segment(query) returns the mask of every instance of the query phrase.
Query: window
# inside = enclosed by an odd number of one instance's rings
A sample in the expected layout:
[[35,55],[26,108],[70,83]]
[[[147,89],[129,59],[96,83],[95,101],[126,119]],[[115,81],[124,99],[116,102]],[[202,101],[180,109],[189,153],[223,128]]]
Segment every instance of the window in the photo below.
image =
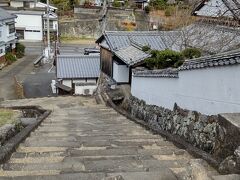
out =
[[[53,21],[50,20],[49,23],[49,28],[52,29],[53,29]],[[45,20],[44,24],[44,28],[47,29],[47,20]]]
[[15,24],[9,24],[9,34],[15,33]]
[[4,53],[3,52],[3,49],[0,49],[0,54]]
[[25,32],[40,32],[40,30],[25,30]]
[[26,8],[30,8],[30,2],[23,2],[23,6]]

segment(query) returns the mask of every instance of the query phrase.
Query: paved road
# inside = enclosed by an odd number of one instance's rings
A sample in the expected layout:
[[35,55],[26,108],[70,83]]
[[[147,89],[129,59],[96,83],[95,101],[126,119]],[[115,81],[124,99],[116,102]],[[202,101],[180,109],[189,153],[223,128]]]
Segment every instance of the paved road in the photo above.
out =
[[[37,57],[41,54],[43,47],[41,43],[37,42],[27,42],[22,43],[26,46],[26,56],[9,66],[0,71],[0,99],[15,99],[17,98],[15,94],[13,77],[16,76],[23,82],[25,93],[26,98],[37,97],[53,96],[50,86],[51,80],[55,79],[55,74],[54,68],[49,75],[48,71],[51,67],[51,64],[46,64],[37,68],[33,66],[33,63]],[[60,46],[60,50],[61,54],[83,54],[83,49],[87,47],[94,47],[94,44],[90,45],[82,44],[65,44]]]
[[[97,105],[93,98],[81,97],[67,97],[58,97],[30,99],[15,101],[8,101],[1,103],[6,106],[17,105],[39,105],[47,109],[53,110],[52,114],[21,144],[8,162],[3,165],[0,171],[0,179],[11,177],[18,180],[32,180],[36,179],[47,180],[64,180],[68,179],[75,180],[102,180],[111,177],[121,176],[125,180],[166,180],[187,179],[201,180],[195,177],[200,175],[202,180],[206,180],[207,173],[208,175],[218,174],[207,164],[200,160],[195,159],[184,150],[178,148],[161,136],[155,135],[121,115],[112,109],[103,105]],[[189,171],[192,167],[196,167],[195,171]]]
[[[95,47],[97,45],[93,44],[61,44],[59,50],[60,48],[60,54],[83,54],[85,48]],[[39,42],[31,43],[33,42],[23,42],[23,43],[26,47],[26,54],[41,54],[43,52],[44,48],[43,44]]]
[[25,76],[23,84],[24,88],[25,97],[27,98],[46,97],[51,96],[55,96],[57,95],[52,93],[51,84],[52,80],[56,79],[55,74],[56,73],[38,73],[36,74],[29,74]]
[[28,55],[20,59],[16,62],[0,71],[0,98],[7,99],[15,99],[16,97],[14,87],[14,82],[13,77],[16,76],[20,76],[23,74],[25,74],[31,72],[33,67],[33,63],[37,56],[35,55]]

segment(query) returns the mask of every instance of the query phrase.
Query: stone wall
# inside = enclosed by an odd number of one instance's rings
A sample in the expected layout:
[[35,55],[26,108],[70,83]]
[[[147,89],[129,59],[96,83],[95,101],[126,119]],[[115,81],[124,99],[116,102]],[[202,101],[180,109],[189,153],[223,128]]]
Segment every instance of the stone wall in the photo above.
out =
[[[101,24],[103,22],[99,22],[101,12],[100,9],[79,8],[75,8],[75,11],[74,18],[62,20],[59,21],[59,27],[61,35],[67,37],[80,37],[98,38],[101,34],[102,33]],[[126,30],[126,27],[121,24],[125,20],[131,21],[136,23],[136,27],[133,29],[138,31],[149,30],[148,16],[142,11],[138,11],[134,12],[133,10],[113,9],[108,9],[108,12],[106,16],[106,30],[113,31]]]
[[75,21],[68,21],[60,22],[59,27],[61,35],[61,36],[70,37],[91,38],[93,37],[96,38],[100,35],[100,29],[98,20],[77,20]]
[[[136,98],[130,95],[130,98],[124,101],[123,107],[131,116],[142,120],[146,122],[150,128],[156,131],[166,131],[171,134],[179,136],[189,143],[198,148],[212,155],[219,163],[222,162],[220,170],[225,173],[231,172],[236,173],[240,173],[240,155],[239,151],[240,143],[240,132],[239,128],[232,126],[226,126],[222,123],[223,119],[218,115],[208,116],[195,111],[191,111],[182,109],[175,104],[173,111],[165,108],[146,104],[145,101]],[[229,168],[229,161],[232,162]],[[234,131],[234,135],[232,134]]]

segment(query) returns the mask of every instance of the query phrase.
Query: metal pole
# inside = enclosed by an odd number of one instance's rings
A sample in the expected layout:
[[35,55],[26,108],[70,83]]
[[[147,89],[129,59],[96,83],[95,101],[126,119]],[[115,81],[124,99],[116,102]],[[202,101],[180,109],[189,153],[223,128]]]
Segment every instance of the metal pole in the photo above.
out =
[[49,0],[47,0],[47,47],[48,55],[48,59],[50,59],[50,37],[49,22],[49,10],[50,12],[49,7]]

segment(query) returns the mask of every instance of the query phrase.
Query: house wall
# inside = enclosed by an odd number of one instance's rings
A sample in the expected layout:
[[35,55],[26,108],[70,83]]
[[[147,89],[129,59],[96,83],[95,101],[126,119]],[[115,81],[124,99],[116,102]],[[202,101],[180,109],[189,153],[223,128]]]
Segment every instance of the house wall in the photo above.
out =
[[114,60],[113,65],[113,79],[118,83],[128,83],[129,81],[129,67],[126,65],[121,65],[117,63]]
[[10,6],[13,7],[17,8],[18,7],[23,7],[23,2],[14,1],[10,1]]
[[232,66],[226,66],[211,68],[207,68],[195,70],[179,71],[179,78],[146,77],[137,77],[133,76],[132,83],[131,91],[132,95],[140,99],[145,100],[147,104],[162,106],[166,108],[173,109],[175,102],[181,107],[191,110],[195,110],[205,114],[231,113],[236,112],[240,112],[240,81],[238,77],[240,76],[240,65],[234,65]]
[[92,95],[96,89],[97,87],[97,85],[83,85],[85,86],[79,85],[81,86],[75,85],[75,94],[78,95]]
[[5,56],[4,58],[5,52],[5,46],[0,46],[0,70],[3,66],[4,68],[5,60]]
[[4,25],[0,27],[1,35],[1,40],[5,42],[8,42],[14,40],[16,38],[15,33],[15,32],[10,33],[9,30],[9,25],[5,23],[9,23],[12,22],[10,23],[15,24],[15,22],[13,18],[12,20],[10,20],[2,22],[3,24]]
[[42,15],[38,14],[40,15],[21,14],[17,14],[16,12],[17,17],[18,16],[16,20],[16,29],[20,29],[25,28],[24,35],[24,39],[27,40],[38,40],[38,41],[43,39],[43,30],[42,32],[43,26],[42,19]]
[[[97,78],[95,79],[78,79],[68,80],[64,80],[63,79],[62,84],[69,87],[74,88],[74,94],[77,95],[92,95],[97,87]],[[72,87],[72,83],[74,83],[74,87]],[[81,83],[79,86],[78,83]],[[90,83],[92,84],[89,84]]]
[[102,71],[111,77],[112,77],[112,53],[108,50],[104,48],[101,47],[100,52],[101,69]]
[[4,42],[0,47],[0,69],[4,66],[5,62],[5,57],[4,57],[6,53],[6,48],[11,46],[10,45],[10,44],[12,45],[12,49],[15,49],[16,46],[14,42],[13,44],[12,41],[16,39],[15,31],[11,33],[10,34],[9,28],[9,24],[7,23],[15,24],[15,22],[13,18],[12,20],[8,20],[2,21],[0,22],[2,25],[0,27],[0,42]]
[[62,83],[64,85],[72,88],[72,80],[63,80]]
[[[51,18],[50,23],[50,30],[57,30],[58,28],[58,20],[52,20]],[[47,27],[47,21],[45,18],[44,23],[44,28],[46,31]],[[51,27],[51,21],[53,25]]]
[[[17,8],[20,7],[24,7],[24,3],[23,2],[15,1],[10,1],[10,6],[13,7]],[[30,2],[29,4],[29,8],[33,8],[36,7],[35,2]]]

